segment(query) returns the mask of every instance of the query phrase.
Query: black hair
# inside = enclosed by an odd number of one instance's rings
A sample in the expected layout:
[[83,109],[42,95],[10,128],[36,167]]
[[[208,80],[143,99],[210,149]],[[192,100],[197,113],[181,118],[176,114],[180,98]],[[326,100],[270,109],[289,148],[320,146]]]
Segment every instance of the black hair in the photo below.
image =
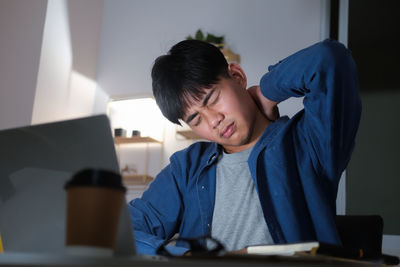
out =
[[154,63],[152,70],[152,82],[153,94],[160,109],[164,116],[172,122],[180,125],[179,119],[182,119],[185,111],[193,101],[199,101],[204,93],[204,89],[207,89],[218,82],[221,77],[229,77],[228,70],[228,64],[222,52],[215,46],[206,42],[195,40],[186,40],[178,43],[171,48],[168,53],[157,58]]

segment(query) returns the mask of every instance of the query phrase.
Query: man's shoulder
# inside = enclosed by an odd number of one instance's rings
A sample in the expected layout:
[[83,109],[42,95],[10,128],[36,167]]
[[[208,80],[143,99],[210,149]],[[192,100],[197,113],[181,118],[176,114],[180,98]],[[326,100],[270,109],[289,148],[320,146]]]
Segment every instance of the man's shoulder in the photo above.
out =
[[[265,130],[263,134],[260,139],[255,146],[255,152],[260,152],[266,148],[266,150],[274,154],[279,153],[278,151],[286,152],[291,151],[295,149],[309,145],[305,140],[310,133],[307,132],[308,128],[302,126],[302,121],[304,114],[304,108],[290,118],[287,116],[283,116],[269,125]],[[291,150],[287,148],[291,146]]]
[[264,131],[264,132],[260,138],[260,139],[256,145],[258,148],[259,146],[263,147],[268,145],[269,146],[276,142],[277,138],[281,137],[286,133],[287,133],[290,126],[293,122],[288,116],[282,116],[275,121],[268,125]]

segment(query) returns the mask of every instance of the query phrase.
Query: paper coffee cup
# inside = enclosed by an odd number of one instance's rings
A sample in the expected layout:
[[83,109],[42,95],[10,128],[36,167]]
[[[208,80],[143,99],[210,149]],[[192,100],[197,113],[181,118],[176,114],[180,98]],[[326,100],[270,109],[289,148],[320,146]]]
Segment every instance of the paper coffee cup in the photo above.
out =
[[126,188],[122,185],[122,180],[120,175],[115,173],[103,170],[86,169],[74,175],[70,181],[66,184],[67,197],[66,245],[68,254],[81,255],[111,256],[115,246],[119,222],[120,215],[125,197]]

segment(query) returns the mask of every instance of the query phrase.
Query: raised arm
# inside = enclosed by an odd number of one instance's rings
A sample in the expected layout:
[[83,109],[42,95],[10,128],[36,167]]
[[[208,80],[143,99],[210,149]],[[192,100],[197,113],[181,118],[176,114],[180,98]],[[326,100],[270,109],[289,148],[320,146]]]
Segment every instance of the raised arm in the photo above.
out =
[[269,72],[262,77],[260,84],[262,94],[271,101],[280,102],[291,97],[303,97],[304,110],[297,114],[294,119],[298,120],[297,125],[297,133],[303,136],[306,141],[309,152],[313,154],[316,163],[326,177],[337,183],[343,170],[347,165],[354,146],[354,141],[361,115],[361,103],[358,90],[358,81],[356,68],[350,52],[344,45],[332,40],[325,40],[302,50],[286,58],[275,65],[269,67]]

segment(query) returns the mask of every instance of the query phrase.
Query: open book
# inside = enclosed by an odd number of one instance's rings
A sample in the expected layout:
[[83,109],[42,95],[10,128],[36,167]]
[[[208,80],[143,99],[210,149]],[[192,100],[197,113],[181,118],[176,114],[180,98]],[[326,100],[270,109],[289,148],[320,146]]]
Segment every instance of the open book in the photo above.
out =
[[250,254],[273,255],[293,255],[297,252],[310,252],[314,249],[317,249],[319,246],[319,242],[304,242],[300,243],[278,244],[269,245],[265,245],[249,246],[247,249],[247,253]]
[[351,248],[334,245],[315,241],[311,242],[305,242],[295,243],[281,244],[250,246],[246,249],[248,254],[271,255],[293,255],[297,253],[307,252],[311,254],[319,254],[332,256],[337,257],[359,259],[363,258],[363,250],[361,249]]

